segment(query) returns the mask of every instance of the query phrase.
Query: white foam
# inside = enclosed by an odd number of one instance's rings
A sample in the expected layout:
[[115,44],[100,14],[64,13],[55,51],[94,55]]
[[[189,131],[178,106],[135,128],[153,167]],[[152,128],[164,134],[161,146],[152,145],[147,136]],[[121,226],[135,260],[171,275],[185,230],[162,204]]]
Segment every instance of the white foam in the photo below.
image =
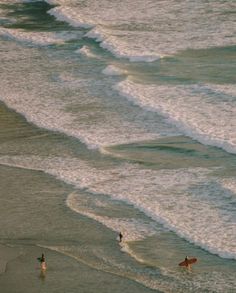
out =
[[[141,219],[114,217],[109,217],[104,215],[96,214],[96,210],[94,208],[90,209],[87,202],[80,198],[82,197],[76,195],[76,193],[71,193],[67,199],[67,205],[73,210],[79,213],[87,216],[101,223],[106,226],[110,229],[118,233],[122,230],[123,238],[123,243],[125,242],[136,241],[141,240],[147,237],[158,233],[160,231],[151,223],[144,223]],[[94,199],[92,204],[100,208],[101,202]]]
[[125,72],[120,69],[116,66],[112,65],[108,65],[102,72],[103,74],[108,75],[114,76],[119,75],[123,75]]
[[[128,278],[145,286],[154,290],[159,290],[162,292],[174,292],[178,293],[187,292],[217,292],[221,293],[226,292],[231,292],[235,286],[235,277],[233,273],[213,271],[214,272],[206,272],[188,273],[186,274],[181,271],[172,270],[161,267],[161,274],[158,270],[147,267],[144,269],[137,269],[131,265],[127,266],[128,265],[115,260],[114,257],[108,259],[107,255],[102,249],[90,251],[88,246],[78,246],[80,247],[59,245],[60,246],[50,246],[38,244],[39,247],[49,249],[63,254],[69,256],[86,265],[104,271]],[[88,258],[88,254],[92,253],[93,261]],[[93,262],[95,258],[97,261]]]
[[0,35],[3,36],[11,38],[19,41],[24,42],[30,43],[38,45],[45,46],[53,44],[62,44],[66,41],[79,37],[78,34],[71,33],[67,32],[60,32],[56,33],[48,32],[32,32],[26,31],[19,29],[14,29],[0,28]]
[[[93,26],[79,18],[75,10],[68,7],[55,7],[49,11],[49,14],[55,16],[58,20],[63,21],[64,21],[75,27],[90,28]],[[52,3],[49,4],[53,4],[53,1]]]
[[99,27],[99,28],[96,27],[89,31],[86,35],[87,37],[92,38],[99,42],[101,47],[108,50],[109,51],[119,58],[127,58],[132,62],[152,62],[157,60],[161,58],[161,55],[159,54],[152,53],[145,50],[142,51],[142,53],[138,52],[138,53],[133,50],[129,49],[129,48],[126,43],[121,44],[123,43],[122,42],[119,38],[118,41],[114,36],[110,36],[109,32],[103,28]]
[[[125,121],[121,117],[113,115],[112,119],[107,115],[106,120],[100,121],[96,121],[97,124],[93,124],[93,120],[89,121],[89,117],[92,116],[92,113],[84,113],[82,112],[78,115],[65,110],[67,107],[66,101],[61,100],[60,105],[58,100],[54,104],[54,100],[37,101],[29,96],[27,101],[24,95],[16,94],[12,95],[5,95],[2,99],[7,105],[9,107],[24,115],[28,121],[33,123],[39,126],[50,130],[62,132],[66,134],[77,138],[91,149],[120,144],[125,143],[129,143],[142,140],[150,140],[162,137],[162,130],[158,124],[156,130],[146,128],[141,123]],[[64,87],[68,87],[70,90],[78,88],[78,82],[64,82]],[[171,133],[172,130],[165,130],[164,128],[163,133]],[[94,115],[98,114],[94,111]],[[102,111],[99,115],[103,115]],[[84,102],[85,106],[86,108],[86,102]]]
[[163,276],[174,278],[174,282],[177,284],[180,284],[180,290],[176,289],[170,292],[219,292],[217,293],[231,292],[235,285],[235,279],[233,273],[217,271],[217,270],[208,271],[193,273],[189,272],[191,277],[190,279],[187,275],[183,276],[183,271],[176,272],[167,268],[161,268],[161,272]]
[[[117,233],[122,232],[123,237],[122,238],[122,242],[120,242],[121,250],[128,253],[138,261],[144,263],[145,260],[137,256],[135,252],[129,247],[129,242],[138,241],[142,240],[147,237],[159,234],[160,232],[160,227],[158,230],[155,224],[151,222],[147,223],[144,222],[140,219],[134,218],[108,217],[104,215],[97,214],[94,208],[90,209],[87,202],[82,199],[81,197],[76,195],[76,193],[71,193],[68,197],[66,202],[69,208],[79,213],[95,220],[101,223],[105,226]],[[93,205],[96,205],[97,207],[104,206],[104,203],[99,201],[100,200],[93,199]],[[119,242],[119,238],[117,235],[117,239]]]
[[[209,251],[222,257],[236,259],[236,239],[235,212],[233,208],[233,203],[226,197],[221,194],[226,191],[218,184],[218,180],[210,175],[211,170],[199,168],[191,169],[167,170],[153,170],[143,169],[138,165],[123,163],[118,166],[110,166],[108,169],[91,167],[86,162],[73,158],[51,158],[45,159],[38,157],[9,157],[5,156],[0,158],[0,163],[2,164],[40,170],[48,173],[79,188],[84,188],[94,194],[106,194],[117,200],[121,200],[133,205],[156,221],[163,224],[166,228],[176,232],[181,237]],[[88,211],[81,211],[81,207],[76,202],[76,197],[71,196],[68,201],[72,200],[72,204],[68,203],[75,209],[80,209],[79,212],[89,213],[89,216],[95,218],[112,229],[117,230],[121,224],[125,229],[126,220],[117,221],[106,217],[100,217]],[[136,229],[135,232],[140,233],[139,227],[136,227],[131,220],[129,229]]]
[[[212,85],[183,85],[175,86],[147,85],[137,84],[127,80],[120,83],[114,87],[120,94],[125,96],[134,103],[148,110],[154,111],[162,114],[167,118],[169,122],[177,126],[185,134],[201,142],[201,143],[220,147],[231,153],[236,153],[236,141],[235,137],[236,121],[236,107],[234,99],[236,92],[236,87],[233,85],[224,93],[225,86],[221,87]],[[231,93],[235,95],[230,95],[222,103],[222,97],[227,95],[227,92]]]
[[129,59],[131,62],[153,62],[157,60],[159,60],[159,59],[164,57],[164,55],[141,55],[137,56],[130,56]]
[[233,196],[235,196],[236,194],[236,179],[233,177],[228,177],[230,178],[225,178],[220,180],[220,183],[223,187],[224,188],[227,190],[231,191],[230,197]]
[[78,49],[75,51],[76,53],[84,55],[91,58],[98,58],[98,56],[94,54],[88,46],[85,45],[83,46],[79,49]]
[[[5,102],[7,106],[24,115],[28,121],[46,129],[59,131],[71,136],[78,138],[90,148],[96,148],[103,147],[142,140],[150,140],[169,135],[179,134],[175,127],[170,127],[163,118],[152,115],[130,105],[124,100],[114,98],[114,92],[111,90],[113,82],[108,80],[96,79],[97,73],[92,72],[93,68],[91,68],[91,78],[79,72],[67,68],[63,60],[56,63],[47,58],[40,52],[32,49],[28,50],[24,47],[24,53],[19,54],[15,49],[18,45],[10,44],[14,49],[6,54],[1,54],[2,60],[7,63],[2,72],[2,77],[0,80],[1,94],[0,99]],[[21,60],[23,59],[28,60],[28,54],[32,54],[32,62],[29,64]],[[32,75],[29,65],[33,68],[37,68]],[[61,74],[56,74],[57,70],[59,65]],[[24,75],[18,73],[19,68]],[[45,71],[45,65],[49,71]],[[110,109],[116,109],[116,111],[110,111]],[[95,87],[97,92],[93,92]]]
[[[112,1],[107,6],[107,1],[90,1],[88,5],[82,5],[78,3],[59,0],[55,3],[62,5],[53,9],[49,12],[60,20],[66,21],[76,27],[94,28],[86,36],[93,38],[100,42],[100,45],[110,51],[118,57],[127,58],[131,61],[142,61],[151,62],[157,60],[162,56],[171,55],[190,48],[196,49],[234,45],[236,41],[232,28],[234,24],[233,14],[226,12],[231,12],[231,4],[226,2],[218,1],[204,3],[200,2],[195,3],[191,2],[169,0],[167,6],[165,1],[159,3],[153,0],[146,3],[140,0],[135,1],[127,1],[124,6],[122,2]],[[228,17],[223,17],[224,13]]]

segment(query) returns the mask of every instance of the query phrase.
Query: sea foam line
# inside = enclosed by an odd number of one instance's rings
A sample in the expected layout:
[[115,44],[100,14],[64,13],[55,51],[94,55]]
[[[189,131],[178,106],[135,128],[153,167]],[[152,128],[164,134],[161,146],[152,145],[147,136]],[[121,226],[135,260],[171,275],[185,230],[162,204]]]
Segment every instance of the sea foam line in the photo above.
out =
[[[78,20],[78,15],[71,9],[64,7],[59,6],[51,9],[48,12],[49,14],[54,16],[57,20],[64,21],[70,24],[71,26],[84,28],[90,30],[84,35],[87,37],[93,39],[97,41],[101,47],[111,52],[115,56],[119,58],[124,58],[128,59],[132,62],[153,62],[163,57],[162,55],[155,54],[151,54],[135,55],[119,51],[117,47],[112,43],[112,37],[108,38],[108,33],[106,34],[104,30],[99,26],[94,24],[92,20],[88,21],[88,20],[84,21],[80,15],[80,20]],[[46,0],[50,4],[55,4],[55,2]]]
[[[147,54],[141,55],[135,55],[119,51],[115,45],[106,37],[106,33],[99,27],[95,27],[86,34],[87,37],[90,38],[94,39],[101,44],[98,45],[103,48],[109,51],[115,56],[119,58],[125,58],[129,59],[130,62],[153,62],[160,59],[160,58],[164,56],[158,55],[145,55]],[[109,38],[112,39],[112,37]]]
[[63,32],[58,33],[46,32],[27,32],[23,30],[17,29],[18,30],[4,28],[0,28],[0,35],[19,41],[23,42],[30,43],[42,46],[45,46],[55,44],[62,44],[66,41],[70,40],[71,39],[78,38],[79,36],[73,33]]
[[[0,158],[0,163],[4,165],[40,170],[76,187],[83,190],[84,188],[92,194],[105,194],[109,196],[113,199],[122,201],[132,205],[141,211],[155,221],[162,224],[167,229],[174,232],[179,236],[211,253],[216,254],[223,258],[227,258],[236,259],[236,247],[234,246],[235,232],[235,226],[233,222],[232,211],[227,210],[229,203],[226,197],[221,198],[219,194],[220,190],[216,189],[218,193],[214,197],[212,189],[212,185],[206,185],[207,175],[211,170],[199,168],[191,169],[183,169],[178,171],[172,170],[155,171],[153,170],[143,170],[132,164],[127,163],[114,169],[102,170],[90,167],[87,163],[73,158],[62,158],[44,159],[34,156],[25,158],[21,156],[11,157],[5,156]],[[196,185],[201,186],[207,186],[198,194],[189,194],[189,188]],[[212,223],[206,227],[206,222]],[[145,178],[145,180],[140,180],[140,178]],[[150,199],[152,203],[150,206]]]
[[[71,9],[59,7],[56,7],[49,10],[48,13],[53,16],[57,19],[68,23],[72,26],[75,27],[79,27],[87,29],[89,29],[93,27],[94,26],[82,20],[80,21],[76,18],[78,17]],[[54,4],[50,2],[52,1],[46,1],[50,4]]]
[[[183,115],[181,115],[177,112],[178,110],[178,91],[180,91],[179,95],[184,94],[183,89],[188,87],[176,87],[175,100],[176,98],[175,111],[173,111],[172,96],[170,96],[170,100],[166,100],[164,104],[161,100],[156,99],[156,102],[154,102],[153,97],[153,91],[158,97],[158,87],[153,87],[151,86],[145,89],[145,85],[143,88],[143,91],[139,92],[137,88],[138,85],[127,80],[125,80],[117,84],[112,88],[117,91],[119,94],[125,97],[136,105],[137,105],[149,111],[155,112],[160,114],[167,118],[167,120],[170,124],[175,125],[186,135],[192,138],[197,140],[201,143],[207,145],[215,146],[221,148],[230,153],[236,154],[236,140],[225,140],[225,133],[222,138],[215,135],[214,134],[211,138],[208,133],[205,133],[199,129],[190,127],[188,123],[182,119]],[[171,89],[166,87],[165,96],[168,97],[169,93]],[[228,110],[232,112],[236,109],[229,105]],[[236,123],[235,116],[232,116],[232,119],[231,123]],[[163,91],[159,93],[163,96]],[[220,114],[222,114],[224,110],[222,109]],[[192,92],[196,91],[193,87]],[[150,91],[151,96],[147,94]],[[218,121],[219,117],[215,120]],[[171,91],[170,95],[173,95]],[[227,109],[226,105],[224,109]],[[200,93],[196,93],[197,95]]]

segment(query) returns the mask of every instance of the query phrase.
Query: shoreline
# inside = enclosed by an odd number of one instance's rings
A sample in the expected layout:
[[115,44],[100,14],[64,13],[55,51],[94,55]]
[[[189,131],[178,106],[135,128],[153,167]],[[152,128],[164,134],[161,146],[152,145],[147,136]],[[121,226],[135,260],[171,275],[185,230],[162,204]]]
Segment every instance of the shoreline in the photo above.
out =
[[[2,226],[0,241],[4,246],[3,251],[9,250],[15,258],[9,258],[6,272],[0,276],[0,286],[6,288],[5,293],[30,293],[39,292],[39,286],[48,286],[45,292],[53,292],[55,286],[60,293],[60,288],[71,288],[71,292],[77,292],[79,286],[84,286],[84,291],[96,292],[100,285],[99,292],[106,292],[110,282],[115,292],[133,292],[153,292],[153,290],[142,284],[141,274],[131,275],[128,269],[119,276],[116,267],[112,268],[113,263],[111,263],[112,272],[106,271],[106,267],[101,267],[114,258],[121,264],[132,265],[137,270],[149,268],[150,267],[130,259],[130,256],[121,251],[119,245],[114,239],[115,233],[94,220],[73,211],[66,206],[66,198],[75,189],[51,175],[40,171],[35,171],[9,166],[0,165],[0,184],[4,192],[0,193],[3,200],[3,205],[0,213]],[[163,238],[147,239],[143,242],[134,243],[135,254],[140,251],[140,258],[144,248],[151,247],[150,255],[153,260],[153,272],[158,272],[161,261],[167,271],[162,276],[156,275],[152,281],[157,282],[165,282],[165,278],[169,278],[172,273],[176,274],[183,278],[183,272],[179,271],[174,264],[172,268],[164,258],[172,259],[176,253],[176,260],[179,253],[185,253],[188,246],[188,255],[192,255],[193,251],[198,249],[194,246],[181,240],[173,233],[169,233],[169,241],[164,233]],[[11,145],[12,138],[16,138],[17,133],[7,130],[8,121],[15,121],[11,128],[17,130],[20,124],[24,131],[22,132],[23,140],[28,136],[33,137],[38,134],[50,133],[28,123],[18,114],[5,108],[8,115],[6,121],[4,135],[11,134],[6,141]],[[196,276],[201,277],[201,270],[205,270],[211,277],[211,269],[217,265],[223,265],[230,275],[235,266],[232,261],[222,260],[203,251],[199,250],[201,254],[199,265],[194,268]],[[46,251],[47,266],[46,277],[42,277],[36,258]],[[37,243],[48,246],[68,247],[71,257],[63,253],[36,247]],[[105,262],[100,264],[103,259],[97,258],[101,251],[107,251]],[[174,239],[182,243],[178,248],[169,245]],[[40,140],[52,144],[48,136],[40,136]],[[209,265],[200,261],[205,257],[212,259]],[[170,255],[163,253],[167,244],[170,249]],[[25,149],[17,145],[17,151],[24,154]],[[97,283],[90,284],[87,279],[91,276]],[[4,147],[3,156],[5,151],[9,153],[9,148]],[[76,280],[76,285],[71,278],[72,274]],[[12,287],[12,283],[22,287]],[[124,288],[121,284],[125,283],[128,289]],[[82,277],[77,281],[77,275]],[[34,143],[34,140],[30,139],[30,143]],[[6,264],[2,262],[2,268]],[[60,281],[60,287],[56,285]],[[19,145],[22,140],[18,139]],[[140,278],[135,281],[135,277]],[[27,292],[28,288],[32,290]]]
[[[0,283],[2,288],[4,288],[4,293],[11,293],[15,292],[19,293],[23,293],[41,292],[43,286],[45,292],[79,292],[93,292],[109,292],[110,286],[112,286],[112,291],[117,293],[122,292],[154,292],[154,291],[135,281],[131,279],[111,273],[99,270],[76,260],[72,257],[66,255],[46,248],[42,249],[36,245],[28,245],[25,243],[10,247],[6,244],[0,244],[0,267],[6,266],[5,272],[0,272]],[[47,269],[45,272],[41,271],[40,266],[37,260],[37,256],[40,256],[43,251],[46,257]],[[2,255],[5,256],[6,262],[3,262]],[[68,278],[63,277],[67,273]],[[160,291],[154,290],[158,293]]]
[[[51,6],[45,2],[31,1],[21,4],[10,0],[1,7],[2,25],[1,60],[3,65],[1,82],[0,123],[0,286],[4,293],[131,293],[172,292],[176,293],[231,292],[236,288],[236,261],[218,256],[214,252],[235,252],[235,206],[236,184],[235,176],[236,157],[220,148],[204,145],[184,135],[163,117],[166,110],[172,117],[194,130],[203,129],[206,136],[229,138],[232,130],[227,123],[233,116],[227,110],[232,104],[233,87],[222,85],[233,80],[234,72],[230,62],[233,56],[227,48],[198,50],[191,49],[153,63],[140,62],[135,63],[116,58],[92,39],[87,38],[85,29],[73,28],[67,22],[59,21],[48,13]],[[154,25],[152,17],[143,27],[138,14],[136,19],[127,18],[122,29],[124,36],[143,31],[136,46],[144,42],[150,32],[145,25]],[[195,257],[199,260],[190,272],[177,265],[187,256]],[[102,74],[111,65],[123,70],[124,75],[116,76]],[[68,15],[83,11],[85,3],[74,3],[73,8],[68,4]],[[110,31],[119,42],[117,19],[113,17],[115,27],[109,27]],[[43,273],[37,258],[45,254],[47,269]],[[146,111],[144,106],[151,103],[154,108],[165,111]],[[132,93],[136,105],[126,98],[126,93]],[[123,234],[122,244],[117,241],[118,232]],[[117,12],[115,3],[111,2],[111,12]],[[102,29],[103,10],[99,21]],[[92,1],[87,7],[93,11]],[[219,68],[219,55],[222,61]],[[225,76],[220,74],[224,68]],[[208,85],[215,82],[216,86]]]

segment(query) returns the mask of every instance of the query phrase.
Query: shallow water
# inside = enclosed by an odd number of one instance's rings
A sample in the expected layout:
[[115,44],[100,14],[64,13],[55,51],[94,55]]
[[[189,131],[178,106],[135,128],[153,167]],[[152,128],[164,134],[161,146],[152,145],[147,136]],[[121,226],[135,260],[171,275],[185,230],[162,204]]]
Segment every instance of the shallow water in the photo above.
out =
[[[235,237],[236,204],[235,159],[235,92],[234,35],[228,32],[233,20],[230,12],[234,3],[218,1],[214,4],[199,2],[194,9],[184,2],[172,5],[169,9],[152,1],[136,14],[127,14],[127,7],[134,9],[132,1],[123,7],[117,3],[102,1],[99,6],[94,2],[73,3],[69,1],[53,2],[61,5],[54,8],[45,2],[33,1],[12,4],[1,1],[0,56],[1,60],[0,97],[4,103],[0,107],[1,221],[0,238],[2,244],[11,244],[15,250],[21,247],[29,260],[23,265],[27,276],[21,289],[23,293],[32,275],[29,270],[32,265],[31,256],[41,249],[49,249],[54,264],[61,261],[60,257],[78,273],[83,262],[85,272],[79,281],[85,292],[96,292],[96,285],[87,283],[86,276],[94,273],[94,282],[98,284],[100,293],[112,290],[143,292],[152,290],[166,292],[233,292],[235,285],[235,260],[236,256]],[[56,280],[60,277],[60,286],[64,290],[71,280],[70,269],[62,274],[47,272],[45,292],[53,292]],[[20,258],[12,269],[12,275],[2,275],[0,279],[7,292],[11,292],[10,279],[19,274],[18,269],[25,260]],[[186,255],[198,257],[198,262],[190,272],[179,268],[178,264]],[[191,23],[201,11],[201,20],[187,30],[183,22],[177,22],[179,14]],[[120,230],[124,235],[124,241],[120,246],[116,238]],[[76,280],[70,290],[74,292],[78,286]],[[160,19],[169,15],[168,25]],[[168,26],[177,29],[168,35]],[[33,292],[40,292],[35,282]],[[202,19],[208,24],[204,29],[201,23]],[[152,11],[153,20],[148,17],[148,11]]]

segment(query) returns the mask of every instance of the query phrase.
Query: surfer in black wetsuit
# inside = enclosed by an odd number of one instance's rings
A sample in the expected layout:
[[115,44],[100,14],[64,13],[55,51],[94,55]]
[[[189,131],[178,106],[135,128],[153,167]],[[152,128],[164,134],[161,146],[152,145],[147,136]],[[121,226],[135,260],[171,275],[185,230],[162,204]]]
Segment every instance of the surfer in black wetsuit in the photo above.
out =
[[42,256],[37,258],[40,263],[46,262],[45,261],[45,257],[43,253]]
[[123,236],[121,232],[119,234],[119,241],[121,244]]

